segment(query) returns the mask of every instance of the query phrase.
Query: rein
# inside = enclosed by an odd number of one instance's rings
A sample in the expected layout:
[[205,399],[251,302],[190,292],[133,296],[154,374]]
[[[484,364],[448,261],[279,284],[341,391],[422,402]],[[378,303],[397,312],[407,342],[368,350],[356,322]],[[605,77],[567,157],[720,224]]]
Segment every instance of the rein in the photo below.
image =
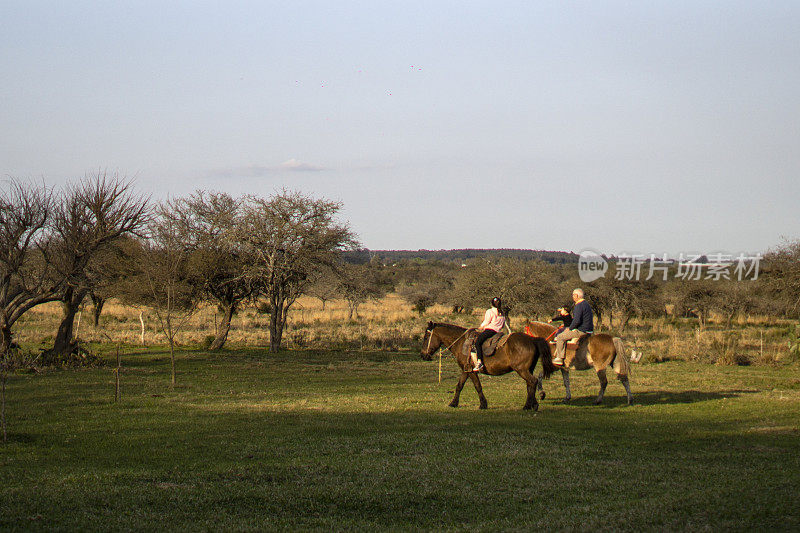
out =
[[[443,349],[445,350],[449,349],[469,331],[467,328],[462,334],[453,341],[450,345]],[[429,338],[427,344],[426,351],[430,352],[430,344],[433,334],[433,330],[430,330],[430,333]],[[440,348],[441,352],[442,348]]]
[[[438,380],[440,384],[441,382],[442,355],[442,350],[448,350],[466,334],[470,330],[466,329],[462,334],[453,341],[450,345],[445,348],[439,348],[439,365]],[[429,332],[429,336],[426,349],[427,352],[430,352],[430,343],[433,336],[433,328]],[[451,351],[457,362],[458,359],[455,353]]]
[[[557,332],[558,332],[558,328],[557,327],[554,331],[545,338],[545,341],[550,341],[555,337]],[[529,325],[525,325],[525,333],[530,336],[535,336]]]

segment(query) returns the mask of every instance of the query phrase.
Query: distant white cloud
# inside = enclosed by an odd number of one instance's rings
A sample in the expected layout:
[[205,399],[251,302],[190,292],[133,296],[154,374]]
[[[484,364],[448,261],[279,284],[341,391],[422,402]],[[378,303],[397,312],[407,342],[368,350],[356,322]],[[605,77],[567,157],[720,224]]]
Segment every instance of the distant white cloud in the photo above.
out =
[[297,159],[292,158],[280,164],[278,168],[282,170],[297,171],[321,171],[326,170],[325,168],[297,160]]
[[209,177],[240,178],[259,178],[266,177],[283,172],[318,172],[328,170],[327,168],[292,158],[278,165],[267,166],[257,165],[252,165],[244,167],[229,168],[223,169],[216,169],[209,172]]

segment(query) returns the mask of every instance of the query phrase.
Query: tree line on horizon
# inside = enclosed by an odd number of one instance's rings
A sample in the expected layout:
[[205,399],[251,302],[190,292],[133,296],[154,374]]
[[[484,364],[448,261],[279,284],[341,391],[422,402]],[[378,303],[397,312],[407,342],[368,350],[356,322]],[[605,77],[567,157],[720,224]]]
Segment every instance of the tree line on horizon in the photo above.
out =
[[459,266],[472,259],[481,258],[511,258],[525,261],[534,260],[539,260],[552,264],[578,263],[579,255],[571,252],[525,249],[453,249],[431,250],[422,249],[418,250],[374,250],[363,248],[358,250],[343,252],[343,257],[346,262],[358,264],[364,264],[376,258],[383,264],[388,266],[402,261],[455,263]]

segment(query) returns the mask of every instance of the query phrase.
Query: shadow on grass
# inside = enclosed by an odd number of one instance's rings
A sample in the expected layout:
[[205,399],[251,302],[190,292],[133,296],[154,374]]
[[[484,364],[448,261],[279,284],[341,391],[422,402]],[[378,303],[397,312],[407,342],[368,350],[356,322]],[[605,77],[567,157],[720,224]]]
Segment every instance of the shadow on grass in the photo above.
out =
[[[605,529],[602,520],[623,508],[630,530],[685,530],[698,523],[712,530],[773,528],[787,524],[798,476],[796,445],[791,435],[777,445],[755,448],[774,436],[675,430],[675,420],[653,420],[644,411],[633,417],[646,424],[647,434],[642,439],[642,425],[622,424],[608,431],[609,416],[540,417],[535,421],[521,412],[495,413],[441,411],[330,413],[265,411],[244,416],[224,412],[176,411],[174,404],[156,404],[126,412],[124,418],[98,410],[99,420],[79,418],[64,426],[61,418],[47,417],[37,447],[19,447],[14,462],[6,464],[12,483],[0,487],[0,530],[33,530],[30,517],[41,516],[48,529],[85,530],[102,523],[105,530],[147,530],[160,523],[166,530],[464,530]],[[551,499],[577,489],[586,492],[614,489],[621,497],[587,506],[583,495],[553,506]],[[721,514],[709,515],[706,507],[693,503],[707,496],[709,486],[726,487],[714,501]],[[552,461],[554,445],[568,460],[551,469],[541,469],[546,477],[541,488],[532,482],[541,466]],[[754,514],[765,502],[740,504],[769,486],[770,516]],[[484,493],[504,498],[504,505],[491,505],[477,514]],[[645,489],[659,492],[651,500],[636,499]],[[741,449],[757,450],[749,454],[732,453]],[[727,453],[705,453],[710,447]],[[616,450],[600,456],[598,450]]]
[[[19,443],[30,444],[36,442],[38,435],[27,433],[15,433],[9,432],[7,435],[7,443]],[[0,447],[4,444],[2,440],[2,435],[0,435]]]
[[[737,398],[744,394],[756,394],[758,390],[750,390],[736,389],[711,392],[694,390],[682,391],[657,391],[633,392],[634,405],[662,405],[689,404],[729,398]],[[600,407],[617,407],[627,405],[626,396],[606,395]],[[573,397],[570,405],[582,406],[593,405],[597,395],[588,395],[590,396]]]

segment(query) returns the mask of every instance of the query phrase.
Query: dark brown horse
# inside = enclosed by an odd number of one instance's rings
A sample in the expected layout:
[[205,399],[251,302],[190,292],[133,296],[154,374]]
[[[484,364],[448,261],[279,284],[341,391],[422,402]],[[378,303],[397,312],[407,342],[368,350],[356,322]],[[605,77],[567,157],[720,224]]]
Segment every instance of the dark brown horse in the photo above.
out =
[[[630,371],[629,359],[625,349],[624,344],[620,338],[601,333],[597,333],[590,336],[587,342],[581,342],[575,350],[574,354],[568,353],[561,371],[566,393],[564,403],[568,403],[571,399],[569,369],[580,370],[594,369],[600,382],[600,392],[594,403],[598,405],[602,402],[607,385],[606,369],[610,366],[615,372],[626,391],[628,405],[632,405],[633,399],[630,389],[628,376]],[[535,338],[541,337],[550,338],[557,328],[547,323],[528,321],[526,329]],[[538,386],[541,400],[546,396],[539,381]]]
[[[498,348],[494,354],[483,359],[484,368],[481,372],[488,375],[501,375],[515,370],[527,383],[527,399],[523,409],[539,409],[535,394],[540,379],[549,377],[556,369],[552,362],[550,347],[544,339],[531,337],[523,333],[512,333],[502,347]],[[467,330],[459,326],[429,322],[425,332],[421,354],[423,359],[430,361],[434,353],[441,347],[452,352],[462,372],[456,387],[455,394],[449,406],[458,407],[460,394],[467,379],[471,378],[479,397],[480,409],[486,409],[488,405],[482,389],[478,373],[472,371],[473,365],[468,355],[464,353],[463,347]],[[532,374],[539,358],[541,358],[543,371],[539,378]]]

